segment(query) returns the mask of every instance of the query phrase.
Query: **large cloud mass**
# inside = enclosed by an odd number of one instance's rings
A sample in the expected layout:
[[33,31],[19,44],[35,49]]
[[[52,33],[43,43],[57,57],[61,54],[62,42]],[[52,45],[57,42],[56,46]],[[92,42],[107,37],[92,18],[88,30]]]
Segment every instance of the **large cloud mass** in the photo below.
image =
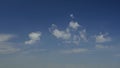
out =
[[86,34],[87,34],[85,29],[83,29],[81,28],[79,23],[74,21],[70,21],[68,27],[67,25],[66,29],[61,30],[57,28],[58,27],[54,24],[51,25],[50,31],[54,37],[55,36],[57,39],[61,39],[66,43],[72,44],[71,43],[76,45],[80,45],[78,44],[83,41],[87,41],[87,38]]

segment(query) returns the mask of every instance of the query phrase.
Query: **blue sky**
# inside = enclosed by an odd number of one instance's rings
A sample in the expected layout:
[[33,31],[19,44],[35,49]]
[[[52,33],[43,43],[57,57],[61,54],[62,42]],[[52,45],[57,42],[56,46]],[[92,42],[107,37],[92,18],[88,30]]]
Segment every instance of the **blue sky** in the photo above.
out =
[[119,68],[120,66],[120,35],[119,27],[120,25],[120,19],[119,21],[120,15],[120,8],[119,10],[120,5],[118,0],[69,0],[65,0],[67,1],[61,0],[11,0],[3,0],[5,1],[0,1],[0,68],[54,68]]

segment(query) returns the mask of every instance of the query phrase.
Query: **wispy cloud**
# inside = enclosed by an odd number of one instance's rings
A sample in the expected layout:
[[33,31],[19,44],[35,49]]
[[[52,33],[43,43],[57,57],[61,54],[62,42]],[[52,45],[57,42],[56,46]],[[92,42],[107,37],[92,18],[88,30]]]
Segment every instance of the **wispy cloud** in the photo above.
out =
[[63,50],[59,51],[62,53],[68,54],[77,53],[84,53],[88,51],[88,49],[82,48],[75,48],[75,49]]
[[95,48],[100,49],[101,49],[108,48],[106,49],[110,48],[114,48],[111,46],[98,44],[95,46]]
[[39,53],[49,51],[46,49],[34,48],[32,49],[26,50],[21,52],[21,55],[27,55],[33,53]]
[[0,42],[4,42],[9,40],[13,38],[14,36],[15,38],[15,35],[9,34],[0,34]]
[[14,53],[20,50],[19,48],[14,47],[12,43],[9,43],[9,39],[10,40],[15,37],[15,35],[9,34],[0,34],[0,54],[9,54]]
[[10,54],[15,53],[19,51],[21,50],[18,48],[13,47],[12,45],[6,44],[0,44],[0,54]]

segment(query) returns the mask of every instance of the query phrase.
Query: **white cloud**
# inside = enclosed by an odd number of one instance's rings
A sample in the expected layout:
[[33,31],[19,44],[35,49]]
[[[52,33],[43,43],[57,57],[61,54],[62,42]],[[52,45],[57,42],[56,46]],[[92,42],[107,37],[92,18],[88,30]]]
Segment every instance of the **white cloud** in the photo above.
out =
[[25,40],[25,44],[33,44],[40,40],[41,34],[42,36],[41,32],[33,32],[29,34],[29,36],[30,40],[26,41]]
[[100,34],[95,36],[96,42],[98,43],[102,43],[106,42],[111,41],[111,38],[107,35],[109,34],[104,34],[100,33]]
[[60,30],[56,28],[58,27],[54,24],[52,24],[51,28],[49,30],[56,38],[66,40],[70,39],[71,35],[71,32],[70,34],[69,29],[64,30]]
[[79,45],[79,44],[81,40],[79,36],[80,35],[74,35],[73,38],[73,42],[74,44]]
[[80,42],[87,41],[87,37],[86,34],[87,34],[85,29],[78,29],[80,28],[80,24],[79,26],[78,22],[75,22],[71,21],[67,27],[66,28],[66,29],[61,30],[57,28],[58,27],[54,24],[51,25],[51,29],[50,27],[49,30],[52,34],[54,36],[58,39],[62,39],[63,41],[64,42],[68,44],[72,44],[79,45]]
[[84,39],[82,40],[87,41],[86,30],[85,29],[80,31],[80,35],[81,39]]
[[75,53],[83,53],[88,51],[88,49],[81,48],[77,48],[75,49],[65,50],[59,51],[62,53],[68,54]]
[[108,48],[112,48],[112,46],[103,45],[99,44],[98,43],[95,47],[98,49]]
[[8,34],[0,34],[0,42],[4,42],[9,40],[14,37],[14,35]]
[[78,24],[78,22],[71,21],[69,24],[69,28],[70,27],[76,30],[79,29],[77,28],[81,26]]
[[70,38],[71,36],[71,34],[70,33],[65,31],[61,31],[57,29],[53,30],[53,35],[57,37],[58,38],[66,39],[66,40]]
[[0,54],[10,54],[15,53],[19,51],[21,50],[18,48],[16,48],[9,44],[3,43],[4,44],[0,44]]

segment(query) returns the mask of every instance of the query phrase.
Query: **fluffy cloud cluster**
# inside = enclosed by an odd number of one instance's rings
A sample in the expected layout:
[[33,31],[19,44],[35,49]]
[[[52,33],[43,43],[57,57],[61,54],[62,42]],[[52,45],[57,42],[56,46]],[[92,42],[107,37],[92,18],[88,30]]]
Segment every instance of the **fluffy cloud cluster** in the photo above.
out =
[[[91,37],[88,37],[87,34],[86,29],[85,29],[77,22],[73,20],[72,20],[72,21],[69,22],[67,27],[64,29],[60,29],[56,26],[58,25],[52,24],[50,29],[49,30],[53,36],[57,38],[57,39],[61,39],[62,41],[63,42],[69,44],[76,45],[80,45],[81,42],[82,44],[85,43],[93,42],[96,44],[93,44],[95,49],[101,49],[105,48],[103,49],[109,48],[113,48],[110,46],[103,45],[103,44],[112,40],[111,37],[108,36],[108,33],[102,34],[104,33],[100,33],[97,35],[90,35],[92,36],[88,35]],[[61,51],[64,53],[78,53],[88,51],[87,49],[82,49],[78,48],[78,49],[67,50]],[[71,13],[70,17],[73,19],[74,19],[73,13],[72,15]],[[94,38],[90,38],[93,37],[94,36]]]
[[38,41],[39,41],[42,34],[40,33],[42,32],[33,32],[29,34],[29,36],[30,40],[26,41],[25,40],[25,44],[33,44]]
[[74,44],[79,45],[80,41],[87,41],[86,30],[85,29],[81,29],[79,23],[74,21],[72,21],[68,23],[70,24],[65,28],[67,29],[62,30],[58,29],[56,25],[54,24],[53,23],[50,29],[49,29],[53,36],[54,35],[56,38],[61,39],[66,43],[68,43],[72,44],[70,43]]

